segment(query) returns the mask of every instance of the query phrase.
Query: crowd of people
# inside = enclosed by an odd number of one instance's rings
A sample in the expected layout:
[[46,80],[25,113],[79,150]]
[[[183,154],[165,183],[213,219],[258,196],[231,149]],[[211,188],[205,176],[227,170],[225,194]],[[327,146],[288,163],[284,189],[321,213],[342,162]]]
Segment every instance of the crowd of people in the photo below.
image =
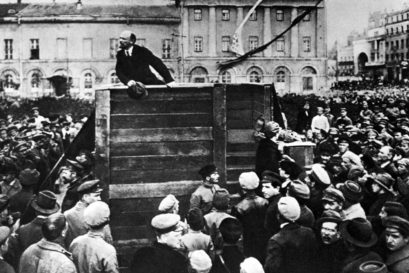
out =
[[[293,128],[281,128],[279,124],[259,117],[256,121],[254,139],[258,143],[254,171],[243,171],[238,179],[241,189],[240,200],[232,200],[229,191],[220,185],[217,167],[211,163],[198,170],[204,182],[192,193],[187,215],[180,215],[177,193],[169,193],[160,203],[150,225],[156,235],[152,244],[135,250],[130,263],[130,272],[249,273],[295,273],[308,272],[331,273],[382,272],[396,273],[409,272],[409,116],[409,101],[405,90],[382,92],[353,93],[342,98],[350,103],[357,105],[358,112],[349,117],[349,108],[341,107],[339,113],[332,113],[333,106],[340,103],[335,99],[321,98],[312,112],[312,103],[306,101],[297,116],[297,125]],[[101,187],[93,172],[93,157],[91,152],[83,151],[74,159],[65,161],[48,187],[44,188],[41,183],[85,121],[74,121],[69,117],[42,117],[35,107],[26,119],[14,121],[12,115],[0,121],[0,268],[7,272],[119,272],[118,260],[109,225],[110,207],[101,200]],[[282,142],[306,140],[315,143],[313,162],[303,164],[283,153]]]

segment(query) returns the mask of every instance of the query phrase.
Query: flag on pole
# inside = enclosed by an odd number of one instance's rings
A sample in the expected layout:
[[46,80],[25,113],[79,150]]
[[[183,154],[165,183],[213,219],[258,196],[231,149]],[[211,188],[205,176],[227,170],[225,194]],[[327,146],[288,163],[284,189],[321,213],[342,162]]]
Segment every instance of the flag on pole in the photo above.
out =
[[242,30],[244,26],[244,25],[248,20],[257,7],[263,0],[258,0],[253,6],[240,24],[233,35],[230,47],[230,51],[240,56],[244,55],[244,51],[242,41]]

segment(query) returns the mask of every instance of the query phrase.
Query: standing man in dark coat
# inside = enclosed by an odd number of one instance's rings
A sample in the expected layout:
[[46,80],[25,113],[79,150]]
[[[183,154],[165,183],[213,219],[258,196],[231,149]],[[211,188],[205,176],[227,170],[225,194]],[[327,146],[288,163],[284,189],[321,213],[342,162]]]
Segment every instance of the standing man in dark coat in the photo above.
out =
[[[120,49],[117,54],[116,73],[121,82],[129,87],[134,86],[139,82],[143,84],[152,85],[156,85],[173,82],[174,80],[164,63],[148,49],[144,47],[141,47],[135,44],[136,38],[135,34],[130,31],[123,31],[119,38],[119,45]],[[163,78],[164,82],[156,78],[156,77],[151,71],[149,66],[153,67]]]
[[152,246],[141,248],[135,252],[131,264],[131,272],[134,273],[188,273],[188,263],[186,258],[176,250],[182,246],[181,238],[183,229],[180,224],[180,216],[176,214],[160,214],[152,218],[151,225],[155,231],[157,240],[154,242]]
[[287,196],[280,199],[278,203],[278,215],[281,226],[280,231],[268,240],[266,262],[265,260],[264,268],[266,273],[273,273],[277,272],[284,273],[294,273],[315,272],[315,260],[317,256],[317,243],[316,238],[312,229],[298,225],[296,222],[300,216],[300,207],[295,198]]
[[405,273],[409,272],[409,221],[405,219],[398,216],[391,216],[386,218],[385,225],[386,229],[385,232],[386,246],[389,251],[385,262],[390,272],[397,273]]
[[266,138],[261,140],[260,141],[257,149],[256,156],[256,164],[255,168],[257,176],[261,177],[263,171],[270,170],[276,173],[279,173],[279,162],[282,158],[282,155],[278,148],[278,144],[272,139],[276,136],[280,129],[279,124],[273,121],[271,121],[265,124],[265,134]]
[[312,118],[312,116],[310,110],[310,106],[308,102],[306,102],[303,107],[303,108],[299,110],[297,117],[296,133],[297,132],[301,134],[304,134],[309,127],[310,129]]

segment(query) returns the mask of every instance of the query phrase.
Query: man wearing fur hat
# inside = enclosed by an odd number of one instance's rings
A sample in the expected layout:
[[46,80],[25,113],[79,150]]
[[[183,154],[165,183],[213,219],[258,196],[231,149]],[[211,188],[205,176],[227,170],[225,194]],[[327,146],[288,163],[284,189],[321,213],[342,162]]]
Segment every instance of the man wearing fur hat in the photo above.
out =
[[297,201],[292,197],[282,197],[278,203],[278,217],[281,224],[281,228],[279,232],[271,237],[268,242],[266,259],[264,267],[266,273],[273,273],[277,272],[284,273],[294,273],[315,272],[315,261],[317,253],[317,242],[313,231],[309,228],[298,225],[296,222],[300,216],[300,207]]
[[192,194],[190,200],[190,209],[197,207],[201,209],[204,215],[210,212],[213,206],[212,201],[213,203],[213,198],[215,193],[220,187],[218,184],[220,175],[219,177],[216,166],[212,164],[209,164],[200,169],[199,172],[203,180],[203,184],[198,187]]
[[110,210],[107,204],[101,201],[96,201],[87,207],[84,212],[84,220],[89,228],[89,232],[76,238],[71,244],[69,249],[73,256],[73,259],[79,273],[99,272],[110,273],[119,273],[116,249],[104,240],[104,227],[109,223],[110,215]]
[[409,268],[409,221],[398,216],[393,216],[386,218],[385,224],[386,230],[385,229],[386,246],[389,251],[386,260],[386,264],[391,272],[396,273],[404,273],[408,272]]
[[282,154],[279,150],[278,145],[274,140],[274,139],[279,132],[280,128],[279,124],[273,121],[270,121],[265,124],[265,131],[264,131],[266,138],[261,140],[260,141],[257,149],[256,156],[256,160],[255,169],[256,173],[260,178],[263,171],[268,170],[278,173],[279,166],[279,162],[282,158]]
[[182,244],[181,238],[183,229],[180,225],[180,217],[176,214],[160,214],[152,218],[151,225],[156,234],[156,241],[150,246],[141,248],[135,252],[131,264],[131,272],[136,273],[188,273],[188,262],[186,258],[176,250],[181,248]]
[[231,214],[237,218],[242,223],[243,229],[243,238],[244,254],[248,257],[253,256],[263,263],[265,256],[265,252],[266,240],[264,226],[265,213],[268,206],[268,201],[265,199],[256,195],[255,191],[259,185],[259,179],[255,172],[244,172],[239,177],[239,182],[245,198],[239,202],[232,210]]

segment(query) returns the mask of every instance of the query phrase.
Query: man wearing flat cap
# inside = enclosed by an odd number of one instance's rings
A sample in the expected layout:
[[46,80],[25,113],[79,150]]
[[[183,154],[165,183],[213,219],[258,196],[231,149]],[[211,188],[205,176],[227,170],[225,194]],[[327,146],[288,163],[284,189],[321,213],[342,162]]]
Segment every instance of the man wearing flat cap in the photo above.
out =
[[297,222],[299,225],[311,228],[313,228],[315,221],[315,217],[313,213],[309,207],[305,204],[310,200],[310,188],[303,182],[299,180],[296,180],[291,182],[288,189],[287,196],[290,196],[295,198],[300,206],[301,211],[300,212],[300,216]]
[[268,206],[268,201],[260,196],[257,196],[255,191],[259,185],[259,178],[255,172],[244,172],[239,177],[239,182],[245,197],[235,206],[232,209],[231,214],[237,218],[242,223],[243,229],[243,244],[245,257],[254,257],[263,262],[265,258],[265,250],[267,238],[265,237],[266,233],[264,227],[264,222],[266,210]]
[[363,167],[362,164],[360,157],[356,154],[351,151],[349,147],[351,142],[350,138],[344,135],[344,136],[339,137],[338,142],[339,154],[342,158],[344,162],[348,162],[349,164],[354,165],[361,167]]
[[409,221],[398,216],[391,216],[386,218],[384,225],[386,229],[385,234],[386,246],[389,251],[385,262],[390,271],[394,273],[401,273],[408,272],[409,268]]
[[326,210],[331,210],[340,213],[342,212],[345,201],[345,199],[343,193],[339,190],[333,187],[328,187],[328,188],[324,190],[322,199],[323,209]]
[[158,208],[159,212],[164,213],[171,213],[178,214],[179,212],[179,202],[176,197],[172,194],[168,194],[161,202]]
[[[84,215],[85,209],[91,204],[97,201],[102,201],[100,196],[103,189],[99,187],[99,180],[90,180],[83,183],[78,187],[77,191],[81,197],[74,207],[64,212],[67,222],[67,227],[68,227],[65,238],[65,245],[69,247],[71,243],[75,238],[88,232],[88,227],[85,222]],[[111,244],[113,242],[109,225],[108,224],[103,227],[104,240]]]
[[341,268],[341,263],[344,257],[345,253],[344,247],[339,228],[340,223],[342,222],[342,218],[338,212],[330,210],[325,210],[322,215],[317,221],[316,226],[319,233],[319,244],[318,257],[320,257],[318,260],[317,273],[333,273],[340,272]]
[[69,250],[72,254],[74,263],[79,273],[99,272],[110,273],[119,273],[119,270],[117,258],[117,254],[115,248],[104,240],[104,226],[108,224],[110,219],[110,210],[107,204],[101,201],[96,201],[87,207],[84,212],[84,220],[89,228],[89,232],[76,238],[71,244]]
[[296,273],[315,272],[316,268],[315,267],[317,255],[317,243],[316,238],[312,229],[298,225],[296,222],[300,216],[300,207],[295,198],[286,196],[280,199],[278,203],[278,217],[281,224],[281,228],[279,232],[271,237],[268,242],[266,259],[264,267],[266,273],[273,273],[277,272],[284,273]]
[[219,177],[216,166],[212,164],[210,164],[203,167],[199,170],[199,174],[200,174],[203,180],[203,184],[198,187],[192,194],[190,200],[190,209],[197,207],[201,209],[204,215],[210,212],[213,206],[212,202],[213,202],[214,193],[221,187],[218,184],[220,175]]
[[210,258],[207,253],[203,250],[197,250],[190,252],[188,256],[189,260],[188,271],[190,273],[209,273],[212,267],[212,262]]
[[376,253],[370,250],[377,242],[377,236],[373,231],[371,223],[367,220],[363,218],[355,218],[343,222],[340,229],[341,233],[347,252],[346,256],[342,263],[342,273],[354,273],[359,272],[359,268],[362,263],[369,261],[378,261],[382,262],[382,258]]
[[362,187],[358,183],[348,180],[344,183],[339,185],[339,190],[342,192],[345,199],[344,208],[341,214],[343,219],[347,219],[362,218],[366,219],[366,214],[360,203],[363,198]]
[[135,252],[131,264],[131,272],[136,273],[144,273],[148,272],[153,273],[188,273],[188,262],[186,258],[176,250],[181,248],[182,244],[181,238],[183,229],[180,225],[180,216],[176,214],[160,214],[152,218],[151,225],[156,234],[156,241],[150,246],[141,248]]

